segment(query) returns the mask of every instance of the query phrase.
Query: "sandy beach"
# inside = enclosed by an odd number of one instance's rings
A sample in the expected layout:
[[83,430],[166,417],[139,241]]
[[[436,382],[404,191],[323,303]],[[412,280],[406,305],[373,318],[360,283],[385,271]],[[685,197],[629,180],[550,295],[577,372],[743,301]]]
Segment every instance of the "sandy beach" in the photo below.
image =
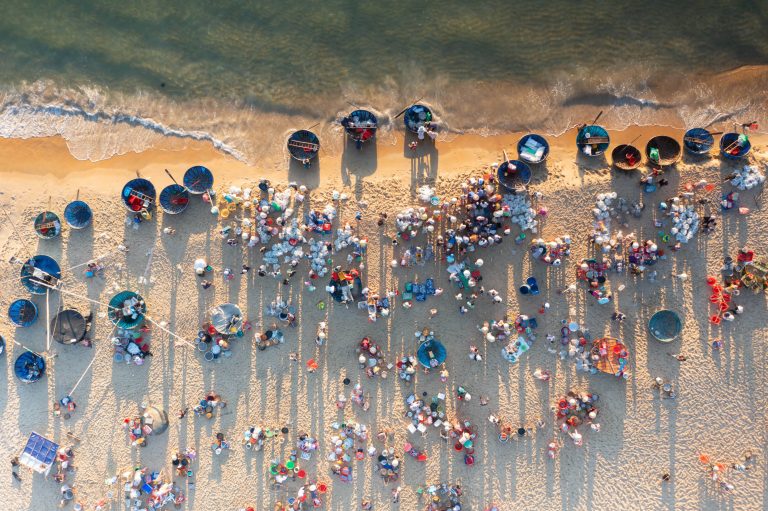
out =
[[[18,281],[18,267],[8,260],[46,254],[61,262],[65,292],[33,297],[42,318],[29,328],[14,328],[4,311],[0,331],[10,345],[0,359],[0,460],[7,464],[33,430],[74,449],[76,472],[68,477],[86,511],[112,491],[111,509],[126,509],[120,486],[107,487],[105,480],[137,465],[172,475],[171,454],[193,446],[198,452],[191,478],[175,478],[188,497],[189,510],[269,510],[297,492],[298,480],[273,489],[268,478],[271,460],[286,460],[302,431],[320,440],[311,461],[300,460],[308,478],[328,484],[324,510],[355,510],[368,498],[376,509],[423,510],[428,500],[416,488],[439,483],[461,484],[463,509],[587,510],[592,509],[693,510],[759,510],[768,507],[766,436],[768,308],[764,294],[742,293],[738,301],[746,311],[733,322],[711,325],[707,275],[718,275],[724,257],[745,246],[764,256],[768,251],[768,214],[758,188],[741,193],[739,204],[752,210],[748,215],[709,206],[719,223],[712,234],[700,233],[655,266],[657,280],[612,274],[613,302],[600,306],[580,282],[576,292],[558,293],[576,280],[577,264],[592,253],[588,244],[597,194],[611,192],[646,205],[642,215],[615,229],[637,233],[639,239],[657,238],[658,203],[703,179],[716,184],[715,199],[734,188],[721,180],[743,165],[718,158],[684,159],[665,174],[670,186],[644,195],[638,175],[613,169],[609,159],[577,157],[574,129],[553,140],[547,164],[535,168],[530,190],[543,194],[537,205],[547,209],[537,236],[547,240],[569,234],[573,250],[560,267],[550,267],[531,258],[527,243],[515,244],[517,225],[501,244],[468,255],[482,260],[483,287],[500,291],[501,305],[481,295],[475,308],[462,315],[443,259],[393,269],[408,243],[393,244],[395,214],[406,207],[420,205],[417,188],[428,183],[442,200],[460,195],[461,184],[502,160],[502,148],[513,155],[520,133],[499,136],[451,135],[411,152],[399,132],[357,152],[339,130],[326,129],[319,158],[308,171],[289,159],[278,145],[252,167],[199,142],[164,142],[148,150],[93,162],[73,158],[63,138],[0,139],[0,207],[9,215],[0,224],[1,310],[29,294]],[[307,265],[302,261],[289,286],[254,271],[262,263],[258,249],[228,245],[219,232],[223,224],[197,196],[178,217],[161,213],[133,229],[120,200],[121,188],[138,173],[161,189],[171,183],[166,168],[178,179],[193,164],[212,169],[220,194],[233,185],[254,188],[263,177],[281,191],[291,181],[309,187],[304,212],[334,204],[338,210],[337,227],[349,222],[369,242],[361,280],[371,290],[402,290],[405,282],[432,278],[445,292],[405,309],[397,296],[389,316],[370,323],[365,312],[333,302],[321,282],[313,292],[306,287]],[[152,327],[151,356],[142,366],[113,363],[112,328],[103,305],[121,289],[136,290],[147,300],[148,314],[186,342]],[[23,350],[14,340],[38,352],[46,351],[46,306],[53,313],[61,305],[94,312],[93,347],[51,345],[48,373],[40,382],[26,385],[15,379],[13,362]],[[365,336],[382,346],[387,363],[417,351],[416,332],[429,327],[448,349],[445,384],[436,372],[416,374],[414,382],[402,382],[392,370],[387,378],[369,378],[358,366],[356,347]],[[353,480],[345,484],[330,472],[332,424],[346,420],[368,425],[375,447],[394,446],[402,461],[398,482],[386,484],[379,475],[375,457],[353,462]],[[628,379],[576,371],[573,361],[559,355],[562,320],[575,321],[594,336],[619,336],[630,350]],[[431,429],[425,436],[408,434],[405,399],[410,393],[446,394],[446,416],[476,425],[475,462],[472,467]],[[254,329],[233,342],[232,356],[208,363],[192,344],[211,307],[226,302],[238,303]],[[573,389],[600,395],[599,432],[585,428],[582,448],[558,432],[552,409],[558,397]],[[20,484],[6,471],[0,478],[0,498],[9,510],[55,510],[59,504],[59,483],[22,469]],[[477,328],[484,322],[522,314],[538,318],[537,341],[516,364],[501,358],[502,342],[487,343]],[[55,240],[38,240],[32,221],[43,209],[61,213],[78,194],[94,211],[93,226],[79,232],[68,228]],[[165,434],[151,436],[146,448],[131,447],[122,420],[139,414],[142,403],[168,410],[171,425]],[[296,307],[297,327],[282,327],[285,343],[259,351],[252,337],[275,321],[264,312],[279,292]],[[702,453],[730,466],[750,451],[757,459],[745,473],[731,472],[732,493],[720,493],[698,458]],[[646,324],[653,313],[664,307],[678,312],[684,324],[680,338],[667,345],[652,339]],[[649,126],[611,132],[611,148],[639,137],[638,148],[655,135],[683,136],[679,129]],[[290,429],[257,453],[241,446],[243,431],[255,425]],[[212,419],[178,414],[212,390],[229,404]],[[69,420],[52,416],[52,404],[68,393],[94,357],[96,361],[73,395],[78,407]],[[339,393],[348,393],[359,382],[371,405],[367,411],[349,402],[343,411],[335,406]],[[490,413],[532,433],[502,444]],[[753,135],[750,162],[766,173],[768,136]],[[214,268],[212,288],[202,289],[192,266],[201,257]],[[103,255],[104,276],[86,279],[81,265]],[[674,384],[677,399],[662,399],[652,385],[657,377]],[[523,296],[517,288],[534,275],[542,287],[540,296]],[[209,445],[219,431],[233,446],[217,456]],[[423,463],[402,452],[406,441],[427,452]],[[316,345],[317,324],[328,323],[328,342]],[[436,236],[421,236],[412,244],[436,248]],[[479,346],[483,362],[468,359],[469,344]],[[471,391],[472,401],[456,400],[457,385]],[[548,382],[532,376],[537,367],[552,372]],[[561,446],[554,460],[546,453],[554,438]],[[393,432],[383,445],[374,436],[384,428]],[[402,486],[400,504],[391,503],[391,489]],[[221,278],[224,267],[236,270],[232,281]],[[349,195],[347,201],[332,201],[333,190]],[[334,256],[334,264],[346,265],[347,252]],[[384,226],[376,225],[381,211],[390,215]],[[610,318],[617,310],[627,315],[620,323]],[[316,372],[306,370],[309,359],[317,360]],[[719,351],[710,346],[717,338],[725,342]],[[685,354],[683,363],[667,354]],[[254,269],[240,276],[243,263]]]

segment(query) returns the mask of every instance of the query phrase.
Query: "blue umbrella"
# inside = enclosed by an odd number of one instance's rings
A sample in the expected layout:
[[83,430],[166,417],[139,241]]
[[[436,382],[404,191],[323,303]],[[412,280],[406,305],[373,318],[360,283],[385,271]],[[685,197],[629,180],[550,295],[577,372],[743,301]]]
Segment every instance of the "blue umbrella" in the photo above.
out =
[[44,255],[36,255],[29,259],[22,267],[20,274],[20,279],[23,286],[33,294],[42,295],[48,291],[50,286],[55,286],[57,280],[61,279],[61,272],[59,264],[51,257]]
[[30,351],[24,351],[16,360],[14,364],[14,373],[19,380],[25,383],[32,383],[40,380],[45,373],[46,365],[45,359],[41,356]]
[[26,299],[20,299],[12,302],[7,313],[12,323],[19,327],[29,327],[36,321],[38,314],[37,306],[31,301]]
[[205,193],[213,187],[214,178],[212,173],[207,167],[197,165],[190,168],[185,172],[183,179],[183,183],[190,193],[198,195]]
[[67,224],[74,229],[82,229],[87,227],[91,223],[93,214],[89,205],[85,202],[77,200],[68,204],[65,209],[64,214]]
[[42,239],[51,239],[57,236],[61,233],[61,222],[59,218],[55,213],[48,211],[44,211],[37,216],[34,222],[35,233]]
[[114,296],[109,303],[108,317],[112,322],[120,328],[132,329],[143,323],[144,315],[146,311],[146,305],[142,297],[135,292],[127,291],[122,291]]
[[444,362],[447,356],[447,352],[445,346],[439,341],[434,339],[430,339],[420,344],[417,353],[417,357],[422,366],[426,368],[433,368],[438,366]]
[[293,133],[289,138],[287,143],[288,149],[292,157],[300,161],[311,159],[317,156],[319,151],[320,143],[318,136],[312,132],[307,130],[300,130]]
[[124,186],[121,195],[124,204],[127,209],[132,212],[138,212],[143,210],[152,211],[156,197],[156,191],[154,185],[148,180],[142,178],[138,178],[130,181]]
[[161,193],[159,200],[161,208],[165,213],[172,214],[179,214],[185,210],[189,202],[189,191],[184,187],[177,184],[173,184],[164,188]]

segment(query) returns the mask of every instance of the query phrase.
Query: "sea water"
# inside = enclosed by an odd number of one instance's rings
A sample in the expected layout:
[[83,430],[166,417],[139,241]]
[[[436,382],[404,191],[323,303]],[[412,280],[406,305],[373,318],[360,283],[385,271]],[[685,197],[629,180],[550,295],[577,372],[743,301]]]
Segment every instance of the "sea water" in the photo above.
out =
[[341,139],[336,119],[358,106],[372,110],[380,117],[379,143],[392,142],[391,129],[402,129],[396,114],[417,99],[432,107],[443,128],[441,138],[465,132],[486,135],[516,131],[558,134],[605,111],[600,122],[610,128],[654,124],[688,127],[765,121],[768,99],[768,2],[699,0],[695,2],[616,0],[609,2],[561,0],[537,1],[508,0],[419,2],[330,0],[297,2],[262,0],[257,2],[188,0],[183,2],[81,0],[77,2],[1,0],[0,9],[0,136],[10,138],[62,135],[76,158],[96,160],[169,142],[180,147],[196,139],[238,159],[254,162],[267,153],[283,150],[286,132],[315,125],[324,145]]

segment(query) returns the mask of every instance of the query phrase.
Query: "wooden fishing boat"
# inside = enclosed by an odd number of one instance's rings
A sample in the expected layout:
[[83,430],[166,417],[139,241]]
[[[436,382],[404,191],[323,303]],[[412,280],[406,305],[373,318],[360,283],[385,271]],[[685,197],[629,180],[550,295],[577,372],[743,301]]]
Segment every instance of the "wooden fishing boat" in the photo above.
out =
[[433,120],[433,115],[431,111],[427,106],[419,104],[414,104],[404,111],[404,122],[406,129],[417,134],[420,127],[429,125]]
[[745,157],[750,152],[751,144],[747,136],[747,135],[734,132],[723,134],[720,143],[720,148],[722,156],[727,159],[737,160]]
[[548,157],[550,150],[549,144],[543,136],[531,133],[524,136],[520,139],[517,145],[517,150],[520,158],[531,164],[538,164],[544,162]]
[[359,145],[374,138],[377,130],[378,124],[376,116],[368,110],[359,109],[350,113],[349,115],[342,119],[341,123],[349,137]]
[[312,159],[318,155],[320,144],[318,136],[314,133],[308,130],[298,130],[291,135],[287,142],[287,147],[289,152],[293,158],[303,163]]
[[616,338],[610,337],[605,337],[594,340],[590,352],[591,361],[594,367],[602,372],[613,375],[620,376],[624,373],[629,357],[629,352],[627,348],[621,341]]

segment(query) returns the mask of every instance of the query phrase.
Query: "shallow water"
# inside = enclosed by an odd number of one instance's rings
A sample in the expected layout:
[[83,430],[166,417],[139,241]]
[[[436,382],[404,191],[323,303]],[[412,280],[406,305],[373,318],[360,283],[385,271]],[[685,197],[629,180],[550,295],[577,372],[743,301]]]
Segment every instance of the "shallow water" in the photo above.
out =
[[282,150],[283,136],[289,130],[324,122],[317,130],[329,140],[332,129],[327,124],[355,104],[375,110],[385,122],[416,98],[433,106],[447,133],[472,132],[483,134],[525,130],[560,133],[574,124],[587,121],[604,109],[601,121],[613,129],[635,124],[704,125],[765,119],[768,100],[768,68],[758,67],[722,74],[725,70],[768,64],[768,3],[747,1],[715,2],[618,1],[610,2],[537,1],[350,2],[343,0],[293,3],[263,0],[256,3],[191,1],[183,2],[14,2],[3,0],[0,25],[0,137],[25,137],[62,134],[78,158],[100,159],[122,152],[147,148],[165,138],[206,140],[238,158],[254,161],[266,152]]

